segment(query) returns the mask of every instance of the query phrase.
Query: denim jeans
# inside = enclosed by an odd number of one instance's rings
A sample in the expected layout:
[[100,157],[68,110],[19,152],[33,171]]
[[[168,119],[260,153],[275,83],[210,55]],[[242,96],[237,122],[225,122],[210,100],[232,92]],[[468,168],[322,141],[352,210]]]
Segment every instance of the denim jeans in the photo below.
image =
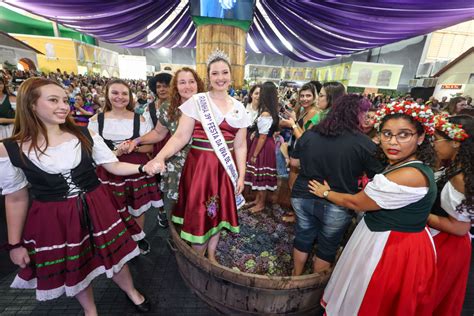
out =
[[291,198],[291,203],[296,214],[297,218],[295,232],[294,247],[302,252],[311,253],[315,239],[318,245],[316,252],[317,257],[329,262],[333,262],[343,236],[353,216],[353,212],[346,208],[335,205],[324,199]]

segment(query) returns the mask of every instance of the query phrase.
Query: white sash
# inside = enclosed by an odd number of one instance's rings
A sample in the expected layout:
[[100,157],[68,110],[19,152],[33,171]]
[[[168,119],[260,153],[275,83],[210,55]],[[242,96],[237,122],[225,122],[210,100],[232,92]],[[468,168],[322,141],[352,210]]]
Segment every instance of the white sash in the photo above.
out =
[[[207,93],[200,93],[193,96],[193,98],[197,106],[199,116],[203,127],[208,139],[210,142],[214,151],[223,167],[230,178],[234,186],[234,189],[237,190],[238,172],[232,156],[221,131],[217,124],[210,106]],[[238,210],[245,204],[245,200],[241,193],[235,196],[237,208]]]

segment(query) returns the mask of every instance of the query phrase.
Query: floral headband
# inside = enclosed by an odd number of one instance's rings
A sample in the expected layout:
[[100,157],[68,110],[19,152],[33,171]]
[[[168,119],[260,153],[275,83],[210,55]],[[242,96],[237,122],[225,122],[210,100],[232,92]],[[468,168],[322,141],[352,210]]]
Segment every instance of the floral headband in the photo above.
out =
[[442,132],[448,136],[452,140],[461,142],[468,138],[469,136],[466,132],[462,127],[462,125],[449,122],[448,115],[444,114],[440,114],[435,116],[434,120],[435,124],[435,129]]
[[430,107],[425,105],[420,105],[412,101],[405,101],[401,102],[395,102],[388,104],[383,105],[376,113],[374,121],[374,126],[378,131],[382,121],[385,116],[399,113],[407,115],[411,117],[422,125],[426,134],[429,135],[433,135],[435,130],[434,125],[434,115]]

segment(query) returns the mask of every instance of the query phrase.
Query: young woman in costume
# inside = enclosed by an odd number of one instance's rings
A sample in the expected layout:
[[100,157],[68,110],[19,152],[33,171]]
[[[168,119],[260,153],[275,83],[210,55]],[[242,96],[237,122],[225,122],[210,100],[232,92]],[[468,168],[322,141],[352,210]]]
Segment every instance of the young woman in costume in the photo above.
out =
[[226,94],[231,83],[231,69],[228,57],[223,53],[219,51],[211,55],[208,61],[207,73],[211,90],[207,93],[198,93],[180,106],[181,114],[178,128],[175,133],[158,155],[147,165],[156,172],[162,172],[165,168],[165,161],[171,157],[185,146],[192,138],[191,148],[186,159],[179,185],[179,195],[177,203],[172,215],[172,222],[182,225],[180,234],[182,238],[190,242],[195,250],[203,256],[207,250],[208,259],[216,263],[215,253],[221,229],[225,228],[233,232],[239,232],[237,212],[237,204],[236,197],[240,198],[244,185],[245,167],[247,150],[246,139],[246,129],[251,124],[243,104]]
[[356,228],[337,263],[330,280],[323,294],[322,303],[328,315],[432,315],[433,290],[436,286],[436,255],[432,239],[426,226],[429,213],[436,198],[436,186],[432,169],[434,154],[429,138],[434,132],[433,113],[428,107],[407,101],[383,106],[377,113],[377,127],[380,134],[381,148],[389,164],[383,173],[377,174],[364,190],[356,194],[345,194],[334,191],[325,182],[311,181],[309,186],[312,193],[333,203],[359,212],[366,211],[365,215]]
[[460,116],[448,117],[444,115],[436,115],[435,120],[435,133],[434,148],[439,161],[449,161],[448,167],[441,171],[437,182],[439,195],[428,220],[436,249],[438,274],[438,285],[434,290],[436,294],[434,298],[434,307],[433,315],[461,315],[469,274],[471,254],[471,243],[469,232],[474,215],[473,203],[474,189],[474,118],[469,116]]
[[[123,150],[127,152],[133,151],[138,145],[153,144],[160,142],[170,134],[172,135],[176,132],[181,114],[179,106],[191,98],[194,94],[204,92],[204,84],[202,80],[194,70],[188,67],[184,67],[176,71],[171,82],[171,93],[170,102],[166,101],[162,103],[158,111],[158,120],[154,129],[142,136],[122,145]],[[172,210],[178,198],[178,190],[182,169],[190,146],[188,145],[167,160],[166,170],[161,176],[161,190],[166,196],[165,203],[167,200],[169,205],[164,205],[168,210]],[[167,226],[167,219],[166,214],[158,214],[158,224],[163,227]]]
[[247,166],[245,178],[245,184],[250,186],[251,190],[257,190],[255,201],[247,203],[254,206],[249,211],[255,213],[263,211],[265,206],[267,191],[273,191],[277,189],[277,182],[275,142],[272,134],[278,130],[279,117],[278,119],[278,93],[275,85],[271,82],[266,82],[259,88],[259,97],[257,115],[253,123],[254,127],[249,129],[255,130],[255,135],[251,142],[250,148],[247,159]]
[[37,300],[55,299],[63,294],[76,297],[87,315],[97,315],[91,284],[92,280],[104,273],[118,285],[135,305],[138,311],[149,311],[150,302],[134,288],[132,278],[126,263],[139,254],[138,246],[131,238],[124,223],[118,214],[107,188],[100,183],[95,172],[95,164],[101,165],[111,173],[126,176],[143,172],[143,166],[119,162],[98,135],[76,126],[68,115],[70,110],[64,89],[56,82],[41,78],[29,78],[20,86],[17,98],[17,113],[13,137],[0,142],[0,167],[3,171],[0,181],[0,187],[6,198],[6,208],[10,259],[21,268],[11,287],[36,289]]
[[[103,113],[98,114],[90,119],[89,128],[102,137],[110,149],[114,151],[120,161],[141,164],[146,164],[149,160],[147,153],[151,153],[152,149],[151,145],[136,147],[132,153],[124,153],[121,149],[116,147],[125,140],[136,138],[147,133],[152,128],[140,114],[134,113],[133,97],[127,83],[120,79],[113,79],[106,84],[105,93],[106,100]],[[113,195],[124,216],[132,215],[141,229],[131,232],[134,238],[138,243],[142,254],[150,253],[150,246],[144,235],[143,230],[145,219],[145,212],[152,207],[159,207],[163,205],[156,177],[144,174],[125,176],[119,176],[111,173],[100,166],[97,171],[101,182],[105,184]]]

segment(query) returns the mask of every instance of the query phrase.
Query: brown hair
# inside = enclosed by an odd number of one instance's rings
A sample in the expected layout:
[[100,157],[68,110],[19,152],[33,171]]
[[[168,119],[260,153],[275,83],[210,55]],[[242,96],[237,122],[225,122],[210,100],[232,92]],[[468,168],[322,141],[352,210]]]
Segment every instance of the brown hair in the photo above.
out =
[[205,92],[204,86],[204,82],[199,76],[194,69],[187,67],[183,67],[175,72],[170,84],[170,105],[168,109],[168,120],[173,121],[179,119],[181,112],[177,110],[181,103],[181,96],[179,95],[177,86],[179,73],[184,72],[188,72],[192,73],[197,85],[197,93]]
[[[17,94],[16,101],[17,106],[12,140],[20,143],[20,151],[24,142],[31,141],[28,151],[29,154],[33,150],[37,153],[44,154],[48,147],[49,143],[46,127],[33,109],[33,107],[41,96],[40,88],[47,85],[55,85],[64,90],[60,84],[52,80],[39,77],[35,77],[25,80],[20,86]],[[80,131],[69,114],[64,123],[59,124],[60,129],[65,132],[72,134],[78,138],[82,146],[88,153],[92,153],[92,142]],[[38,144],[38,135],[43,135],[45,142],[45,146],[42,150]]]
[[127,83],[127,82],[121,79],[111,79],[107,84],[105,90],[105,104],[103,110],[104,113],[112,110],[112,105],[109,99],[108,95],[111,85],[115,84],[119,84],[123,85],[128,88],[129,96],[129,102],[126,107],[126,109],[133,112],[134,110],[134,104],[133,95],[130,87]]
[[446,109],[450,115],[455,115],[456,113],[456,106],[459,102],[464,101],[466,101],[466,98],[461,96],[459,96],[457,97],[451,98],[446,108]]

